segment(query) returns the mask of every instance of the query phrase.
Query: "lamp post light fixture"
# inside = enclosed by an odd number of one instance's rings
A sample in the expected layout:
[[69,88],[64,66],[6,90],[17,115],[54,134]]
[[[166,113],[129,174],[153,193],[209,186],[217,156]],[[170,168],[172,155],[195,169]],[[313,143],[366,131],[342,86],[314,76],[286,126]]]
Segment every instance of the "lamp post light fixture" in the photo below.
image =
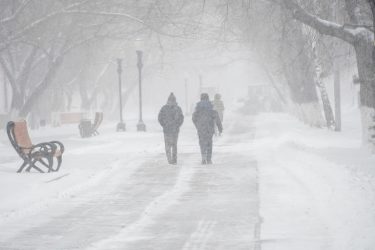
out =
[[143,68],[142,58],[143,52],[140,50],[136,50],[137,58],[137,64],[139,79],[139,120],[137,126],[137,131],[141,131],[145,132],[146,130],[146,126],[144,122],[143,123],[142,112],[142,66]]
[[118,58],[117,61],[118,66],[117,71],[118,75],[119,93],[120,117],[120,121],[117,125],[116,131],[118,132],[122,131],[122,132],[126,131],[126,126],[124,122],[123,121],[123,112],[122,107],[123,109],[122,100],[122,77],[121,79],[122,71],[122,59]]

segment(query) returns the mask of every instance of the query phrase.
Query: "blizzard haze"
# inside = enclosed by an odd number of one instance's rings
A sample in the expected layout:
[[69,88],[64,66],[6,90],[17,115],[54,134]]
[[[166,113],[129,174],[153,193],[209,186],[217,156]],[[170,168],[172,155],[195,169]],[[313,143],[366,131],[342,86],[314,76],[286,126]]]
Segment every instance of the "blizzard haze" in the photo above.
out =
[[374,44],[375,0],[297,0],[238,1],[156,0],[1,0],[0,5],[0,229],[0,250],[240,250],[244,249],[265,250],[375,250],[375,123],[375,49]]

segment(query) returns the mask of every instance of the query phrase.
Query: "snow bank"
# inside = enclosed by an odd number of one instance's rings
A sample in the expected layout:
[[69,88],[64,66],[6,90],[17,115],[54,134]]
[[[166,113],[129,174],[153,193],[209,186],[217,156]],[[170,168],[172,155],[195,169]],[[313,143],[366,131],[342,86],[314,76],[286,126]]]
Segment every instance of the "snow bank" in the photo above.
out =
[[262,249],[335,249],[339,250],[352,249],[372,249],[375,245],[375,212],[373,208],[375,204],[375,172],[373,167],[375,163],[375,157],[365,149],[361,147],[361,135],[358,110],[352,110],[343,115],[344,132],[340,133],[307,127],[291,116],[282,114],[265,114],[258,116],[255,123],[256,131],[254,143],[254,155],[258,162],[260,179],[261,215],[263,219],[261,236],[262,240]]

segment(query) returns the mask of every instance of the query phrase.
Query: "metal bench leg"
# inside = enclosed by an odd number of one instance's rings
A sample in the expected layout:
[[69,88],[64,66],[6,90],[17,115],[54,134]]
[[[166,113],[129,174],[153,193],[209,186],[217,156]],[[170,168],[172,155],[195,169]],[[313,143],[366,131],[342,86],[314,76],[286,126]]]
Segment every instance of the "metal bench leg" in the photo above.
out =
[[57,162],[57,167],[55,171],[54,169],[55,172],[59,171],[59,169],[62,163],[62,156],[58,156],[57,158],[56,156]]
[[20,168],[18,169],[17,173],[21,173],[26,166],[28,165],[27,161],[24,161]]
[[43,173],[45,172],[38,167],[34,165],[32,167],[39,171],[39,172]]
[[48,172],[49,172],[53,171],[52,167],[53,165],[53,161],[52,157],[48,157],[48,159],[47,157],[48,163],[47,163],[42,159],[37,160],[43,165],[48,168]]
[[44,171],[43,171],[38,167],[35,165],[36,161],[32,161],[29,166],[26,170],[28,172],[30,172],[31,168],[35,168],[37,170],[42,173],[44,173]]

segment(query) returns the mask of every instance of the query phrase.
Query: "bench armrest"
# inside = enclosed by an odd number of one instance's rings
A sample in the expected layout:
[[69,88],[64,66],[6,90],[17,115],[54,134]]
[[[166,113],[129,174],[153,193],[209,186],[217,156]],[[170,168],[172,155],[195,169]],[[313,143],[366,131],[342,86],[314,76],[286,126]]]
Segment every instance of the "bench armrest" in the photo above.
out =
[[64,145],[60,142],[58,141],[50,141],[49,143],[56,145],[58,145],[58,149],[61,153],[62,155],[65,149]]
[[49,154],[54,155],[56,151],[57,146],[51,143],[46,142],[44,143],[40,143],[32,146],[29,153],[28,154],[30,158],[34,155],[33,154],[40,152],[41,153]]

